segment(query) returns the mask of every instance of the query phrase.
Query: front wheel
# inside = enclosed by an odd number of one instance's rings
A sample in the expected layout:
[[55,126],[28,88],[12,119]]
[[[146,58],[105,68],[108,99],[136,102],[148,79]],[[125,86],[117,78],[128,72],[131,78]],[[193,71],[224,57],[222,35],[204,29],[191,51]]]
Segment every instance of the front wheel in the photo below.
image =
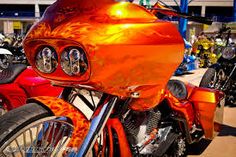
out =
[[69,121],[64,117],[56,117],[48,110],[39,105],[34,103],[30,103],[9,112],[0,117],[0,156],[2,157],[15,156],[19,156],[23,157],[28,156],[62,156],[63,151],[70,139],[73,127]]
[[0,70],[3,70],[8,68],[12,63],[12,59],[10,55],[7,55],[3,54],[5,55],[0,55]]
[[223,69],[216,70],[215,68],[208,68],[208,69],[203,76],[199,86],[201,87],[210,88],[217,89],[221,90],[223,82],[224,82],[225,78],[225,74],[223,70]]

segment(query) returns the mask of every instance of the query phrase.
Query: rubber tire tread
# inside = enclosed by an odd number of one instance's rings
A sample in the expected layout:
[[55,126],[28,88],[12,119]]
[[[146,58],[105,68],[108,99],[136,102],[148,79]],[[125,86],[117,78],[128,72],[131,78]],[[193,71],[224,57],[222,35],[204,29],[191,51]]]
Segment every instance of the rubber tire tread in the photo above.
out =
[[208,86],[211,81],[212,77],[214,77],[215,73],[217,72],[216,69],[212,68],[208,68],[204,75],[203,76],[199,85],[199,87],[203,87],[208,88],[210,87]]
[[0,117],[0,150],[2,146],[11,136],[12,136],[21,129],[25,127],[31,123],[35,121],[46,117],[53,116],[52,112],[48,109],[38,104],[34,103],[30,103],[10,111]]

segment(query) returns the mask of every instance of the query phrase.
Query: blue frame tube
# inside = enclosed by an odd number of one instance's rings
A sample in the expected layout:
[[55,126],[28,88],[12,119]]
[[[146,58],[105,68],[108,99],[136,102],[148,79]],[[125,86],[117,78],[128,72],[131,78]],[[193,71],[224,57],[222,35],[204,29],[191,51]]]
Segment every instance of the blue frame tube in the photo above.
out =
[[234,9],[232,10],[234,10],[233,14],[234,18],[234,22],[236,22],[236,0],[234,0]]
[[[188,20],[186,19],[180,18],[179,23],[179,31],[184,39],[185,37],[186,39],[186,33]],[[188,13],[188,0],[181,0],[180,3],[180,9],[182,13]]]

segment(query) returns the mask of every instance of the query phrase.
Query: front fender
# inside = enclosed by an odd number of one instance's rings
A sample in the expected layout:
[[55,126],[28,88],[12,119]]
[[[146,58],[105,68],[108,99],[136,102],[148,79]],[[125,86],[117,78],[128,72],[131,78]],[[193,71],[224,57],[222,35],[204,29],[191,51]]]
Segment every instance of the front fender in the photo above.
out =
[[0,48],[0,55],[13,55],[9,50],[2,48]]
[[54,97],[45,96],[42,96],[38,97],[32,98],[27,101],[28,103],[32,103],[33,102],[46,107],[56,116],[61,117],[61,116],[69,118],[72,122],[74,127],[73,133],[70,141],[67,147],[74,148],[80,148],[80,147],[88,132],[90,127],[90,121],[85,117],[83,113],[82,113],[72,105],[65,101],[61,99]]

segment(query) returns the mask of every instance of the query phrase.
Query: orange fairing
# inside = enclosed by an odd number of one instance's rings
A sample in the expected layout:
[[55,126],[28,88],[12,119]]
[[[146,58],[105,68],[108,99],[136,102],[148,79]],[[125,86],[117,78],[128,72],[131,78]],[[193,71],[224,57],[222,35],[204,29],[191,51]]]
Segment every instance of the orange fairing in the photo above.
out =
[[[132,97],[132,92],[140,98],[147,98],[151,96],[157,96],[154,102],[149,102],[151,108],[160,101],[160,93],[175,70],[181,62],[183,57],[184,47],[183,40],[174,24],[164,21],[159,20],[152,14],[144,8],[133,3],[123,2],[119,3],[111,0],[59,0],[48,8],[42,19],[35,25],[31,28],[24,41],[24,47],[28,60],[36,71],[42,76],[53,80],[55,84],[72,86],[80,84],[90,86],[97,90],[114,95],[126,97]],[[62,51],[69,46],[78,46],[83,48],[86,54],[88,61],[88,69],[83,75],[75,76],[69,76],[62,71],[60,60]],[[58,57],[58,65],[56,70],[50,74],[41,73],[36,69],[35,62],[35,58],[38,47],[48,45],[55,49]],[[142,108],[148,108],[146,105]]]
[[[158,103],[159,105],[160,98],[163,98],[164,94],[165,94],[163,89],[159,91],[158,87],[151,87],[153,88],[146,89],[145,92],[145,98],[139,98],[133,99],[130,103],[130,104],[129,108],[133,110],[140,111],[144,111],[154,108]],[[143,91],[145,90],[143,89],[142,89]]]
[[196,113],[196,118],[202,127],[204,131],[204,134],[207,139],[211,139],[215,136],[214,132],[219,132],[219,128],[223,121],[223,110],[224,104],[221,103],[221,102],[223,98],[223,94],[220,92],[216,90],[214,90],[203,88],[195,88],[192,92],[189,99],[193,102]]
[[72,120],[74,128],[72,136],[70,141],[68,145],[68,147],[73,148],[79,148],[87,134],[90,126],[90,123],[83,114],[76,109],[74,107],[63,100],[58,98],[52,97],[43,96],[39,97],[36,97],[29,100],[29,102],[35,101],[35,100],[40,102],[41,104],[45,105],[52,111],[55,116],[65,116],[65,115]]

